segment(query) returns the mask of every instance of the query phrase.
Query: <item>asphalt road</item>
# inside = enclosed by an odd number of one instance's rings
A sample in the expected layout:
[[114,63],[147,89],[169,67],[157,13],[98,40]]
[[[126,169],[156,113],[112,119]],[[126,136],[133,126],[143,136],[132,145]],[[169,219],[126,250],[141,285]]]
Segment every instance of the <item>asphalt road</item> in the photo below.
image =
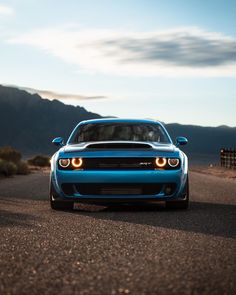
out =
[[84,206],[79,211],[57,212],[51,210],[47,201],[48,185],[48,174],[38,173],[27,176],[20,176],[10,179],[0,179],[0,294],[119,294],[236,294],[236,180],[228,180],[198,173],[190,173],[191,207],[188,211],[167,211],[162,204],[155,206],[106,208],[102,207]]

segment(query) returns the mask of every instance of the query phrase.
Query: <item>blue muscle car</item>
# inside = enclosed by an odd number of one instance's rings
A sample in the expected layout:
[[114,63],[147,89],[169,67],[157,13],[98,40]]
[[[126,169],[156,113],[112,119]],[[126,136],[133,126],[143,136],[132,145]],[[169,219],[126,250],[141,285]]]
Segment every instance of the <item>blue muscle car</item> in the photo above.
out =
[[187,209],[189,204],[188,165],[187,156],[178,147],[187,143],[187,139],[183,137],[178,137],[175,145],[164,127],[160,122],[149,120],[127,119],[111,119],[97,119],[80,122],[72,132],[65,145],[62,137],[54,138],[53,143],[61,148],[53,156],[51,160],[50,195],[51,209],[72,209],[74,202],[100,204],[131,203],[155,201],[165,201],[166,208],[174,208]]

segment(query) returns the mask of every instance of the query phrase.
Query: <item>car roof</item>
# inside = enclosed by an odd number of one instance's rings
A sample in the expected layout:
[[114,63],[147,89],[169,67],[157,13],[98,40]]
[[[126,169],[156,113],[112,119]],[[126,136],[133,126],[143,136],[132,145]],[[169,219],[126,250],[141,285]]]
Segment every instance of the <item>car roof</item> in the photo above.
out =
[[155,120],[147,119],[138,119],[114,118],[103,118],[99,119],[93,119],[82,121],[79,124],[79,125],[84,124],[108,123],[150,123],[154,124],[153,123],[162,125],[161,122]]

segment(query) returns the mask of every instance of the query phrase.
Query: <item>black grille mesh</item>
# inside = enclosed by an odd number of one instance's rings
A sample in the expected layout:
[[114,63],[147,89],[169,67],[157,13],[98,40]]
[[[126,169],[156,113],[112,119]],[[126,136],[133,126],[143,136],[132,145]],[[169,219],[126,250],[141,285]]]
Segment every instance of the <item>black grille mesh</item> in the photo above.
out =
[[136,183],[63,183],[62,188],[63,192],[67,195],[73,195],[74,193],[78,193],[82,195],[155,195],[160,193],[163,188],[167,186],[171,187],[172,192],[176,189],[176,185],[172,183],[171,184],[155,183],[140,183],[142,184]]
[[133,157],[131,158],[87,158],[83,159],[83,166],[85,170],[101,169],[104,170],[104,169],[109,170],[115,169],[116,170],[131,169],[129,170],[136,169],[147,170],[154,169],[155,167],[155,158],[137,158]]

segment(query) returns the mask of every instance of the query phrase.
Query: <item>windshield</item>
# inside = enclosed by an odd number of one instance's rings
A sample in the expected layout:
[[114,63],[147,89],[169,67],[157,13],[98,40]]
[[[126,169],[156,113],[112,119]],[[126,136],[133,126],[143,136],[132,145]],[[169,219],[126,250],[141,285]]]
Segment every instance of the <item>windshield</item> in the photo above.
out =
[[161,125],[149,123],[91,123],[81,125],[77,130],[71,141],[73,143],[89,142],[106,141],[139,141],[146,142],[144,141],[152,142],[167,143],[171,143],[165,131]]

